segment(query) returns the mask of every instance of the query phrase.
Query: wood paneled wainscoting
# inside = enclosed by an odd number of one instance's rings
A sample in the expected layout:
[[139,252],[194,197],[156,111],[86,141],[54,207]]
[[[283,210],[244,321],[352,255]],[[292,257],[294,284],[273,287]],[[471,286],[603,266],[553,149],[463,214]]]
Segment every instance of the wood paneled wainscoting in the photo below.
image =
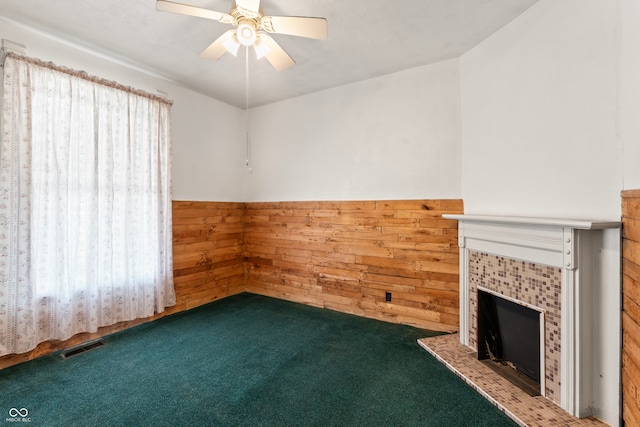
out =
[[244,291],[244,260],[243,256],[245,207],[244,203],[219,202],[173,202],[173,243],[174,283],[178,300],[176,311],[186,310],[221,298],[239,293]]
[[622,203],[623,227],[622,232],[623,240],[622,244],[623,300],[622,326],[623,332],[622,366],[623,402],[623,418],[627,426],[640,426],[640,420],[640,190],[622,191]]
[[135,320],[101,328],[95,333],[85,333],[79,334],[65,341],[51,341],[42,343],[30,352],[0,357],[0,369],[85,342],[90,340],[168,315],[192,308],[240,292],[244,291],[244,260],[243,255],[244,203],[193,202],[173,201],[173,233],[174,279],[177,301],[175,306],[167,308],[165,312],[149,318]]
[[[442,213],[463,213],[462,200],[413,200],[409,201],[368,201],[247,203],[245,225],[246,291],[386,321],[442,331],[457,331],[459,320],[458,298],[459,276],[459,254],[457,242],[457,222],[443,219]],[[392,301],[386,301],[388,292]]]
[[[452,331],[458,329],[458,269],[457,222],[443,219],[442,213],[463,213],[462,200],[413,200],[405,201],[284,202],[252,203],[173,201],[173,242],[174,276],[177,304],[158,315],[101,328],[95,333],[79,334],[66,341],[44,342],[31,352],[0,357],[0,369],[171,314],[186,310],[235,294],[246,291],[386,321],[442,331]],[[391,302],[385,299],[390,292]]]

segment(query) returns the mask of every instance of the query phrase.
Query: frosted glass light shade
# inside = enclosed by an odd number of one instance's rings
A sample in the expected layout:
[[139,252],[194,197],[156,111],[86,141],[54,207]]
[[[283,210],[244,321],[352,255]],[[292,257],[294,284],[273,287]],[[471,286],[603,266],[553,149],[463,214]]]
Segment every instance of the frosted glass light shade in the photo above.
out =
[[238,40],[242,45],[246,46],[250,46],[254,44],[257,36],[255,26],[251,25],[250,23],[245,21],[239,24],[236,32]]

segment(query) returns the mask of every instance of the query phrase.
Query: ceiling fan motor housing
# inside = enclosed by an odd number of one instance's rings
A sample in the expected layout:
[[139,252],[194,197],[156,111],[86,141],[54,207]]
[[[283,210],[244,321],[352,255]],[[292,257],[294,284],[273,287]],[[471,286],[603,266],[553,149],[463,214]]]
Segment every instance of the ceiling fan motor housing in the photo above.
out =
[[229,14],[234,18],[237,29],[236,36],[241,44],[245,46],[250,46],[255,43],[257,36],[257,32],[261,27],[260,22],[263,16],[260,12],[253,12],[237,7],[233,8]]

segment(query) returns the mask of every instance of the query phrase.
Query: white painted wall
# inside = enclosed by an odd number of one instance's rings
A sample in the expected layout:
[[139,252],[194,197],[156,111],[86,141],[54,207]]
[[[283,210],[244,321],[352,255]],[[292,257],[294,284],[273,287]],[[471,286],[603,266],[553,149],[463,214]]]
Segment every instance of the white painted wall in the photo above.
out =
[[50,36],[0,20],[0,39],[6,39],[26,45],[29,56],[87,72],[94,75],[153,93],[159,89],[167,93],[174,102],[172,108],[173,160],[173,200],[198,200],[237,201],[243,198],[246,175],[242,167],[244,163],[244,145],[237,143],[243,138],[240,124],[241,110],[186,89],[170,82],[157,75],[153,75],[112,60],[76,46],[71,46]]
[[621,141],[618,136],[618,1],[600,0],[543,0],[461,58],[462,128],[462,192],[466,213],[619,220],[621,211],[620,194],[623,182]]
[[320,92],[250,110],[251,162],[252,171],[247,191],[247,201],[414,199],[421,198],[460,198],[460,161],[459,68],[457,60],[450,60]]
[[620,88],[621,103],[620,108],[620,133],[623,141],[624,157],[624,189],[640,189],[640,183],[640,43],[640,2],[636,0],[620,0],[621,38],[621,56],[620,63],[621,67]]
[[226,202],[243,201],[247,176],[243,167],[246,159],[245,146],[242,141],[245,130],[240,118],[244,115],[243,111],[205,96],[183,90],[170,91],[170,96],[174,103],[172,107],[173,145],[173,200],[216,201]]

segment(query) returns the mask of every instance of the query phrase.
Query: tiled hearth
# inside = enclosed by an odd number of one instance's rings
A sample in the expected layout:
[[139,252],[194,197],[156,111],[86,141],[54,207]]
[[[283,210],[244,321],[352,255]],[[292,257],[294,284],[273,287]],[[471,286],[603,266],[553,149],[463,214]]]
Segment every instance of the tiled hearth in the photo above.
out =
[[574,427],[589,426],[606,427],[604,423],[592,417],[580,419],[573,416],[563,410],[549,400],[541,396],[532,397],[485,365],[476,359],[476,353],[469,348],[462,345],[457,334],[451,334],[421,339],[418,343],[451,370],[521,426],[537,427],[564,426]]
[[[523,425],[603,425],[596,418],[614,427],[620,426],[620,266],[620,222],[469,215],[443,215],[448,219],[457,220],[460,252],[460,326],[458,335],[421,340],[420,344],[451,368],[485,396]],[[540,312],[540,334],[533,333],[530,339],[539,339],[540,356],[540,397],[531,397],[477,359],[478,343],[478,294],[480,290],[500,299]]]

